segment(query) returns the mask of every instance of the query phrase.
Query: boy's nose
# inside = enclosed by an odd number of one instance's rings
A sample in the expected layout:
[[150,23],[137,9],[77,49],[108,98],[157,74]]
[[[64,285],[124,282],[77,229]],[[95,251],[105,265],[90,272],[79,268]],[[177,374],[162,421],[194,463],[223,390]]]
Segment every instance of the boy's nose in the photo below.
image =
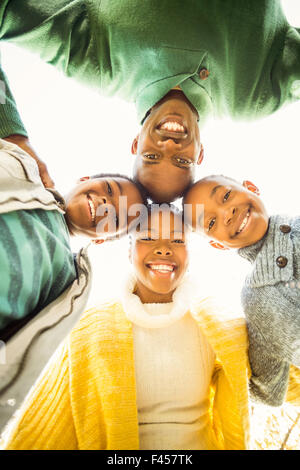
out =
[[237,209],[234,207],[230,207],[225,213],[224,222],[226,226],[230,224],[232,221],[232,220],[236,214],[237,213]]

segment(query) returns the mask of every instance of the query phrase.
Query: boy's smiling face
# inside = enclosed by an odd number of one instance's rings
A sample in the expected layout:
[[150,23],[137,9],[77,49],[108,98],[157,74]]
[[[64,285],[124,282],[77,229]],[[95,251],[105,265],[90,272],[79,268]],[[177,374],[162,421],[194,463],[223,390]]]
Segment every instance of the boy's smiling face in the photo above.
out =
[[132,240],[131,253],[130,255],[132,264],[137,277],[137,293],[143,303],[161,302],[171,302],[173,293],[182,279],[186,271],[188,264],[188,253],[186,243],[186,237],[183,226],[181,214],[176,214],[172,211],[165,211],[157,213],[148,216],[148,229],[141,229],[140,233],[135,233]]
[[[120,213],[122,201],[120,197],[127,197],[127,210],[134,204],[143,204],[143,200],[139,190],[135,184],[126,178],[118,177],[100,177],[98,178],[88,178],[75,186],[65,198],[66,204],[66,220],[71,234],[87,236],[93,238],[110,235],[119,235],[126,231],[128,224],[133,220],[135,216],[128,216],[127,221],[125,219],[125,226],[120,226]],[[115,230],[111,233],[107,224],[102,233],[98,232],[101,225],[101,221],[107,220],[111,217],[115,218],[110,226],[115,226]],[[127,212],[124,216],[127,217]]]
[[[192,204],[192,217],[189,221],[194,230],[198,231],[219,242],[229,248],[240,248],[254,244],[264,236],[267,230],[269,217],[261,200],[257,195],[247,189],[242,185],[228,178],[220,176],[206,178],[194,184],[185,197],[184,204]],[[203,204],[203,211],[197,221],[197,213],[195,209],[197,204]]]

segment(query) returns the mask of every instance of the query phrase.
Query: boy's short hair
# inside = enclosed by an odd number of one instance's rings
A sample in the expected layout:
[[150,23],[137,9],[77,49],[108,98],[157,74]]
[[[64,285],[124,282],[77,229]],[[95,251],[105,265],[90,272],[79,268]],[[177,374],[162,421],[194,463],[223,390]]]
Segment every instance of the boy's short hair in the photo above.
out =
[[139,191],[143,201],[143,204],[147,205],[148,203],[148,193],[144,187],[140,182],[133,179],[127,175],[116,173],[99,173],[101,174],[92,175],[91,177],[92,179],[109,177],[114,178],[121,178],[126,179],[135,185]]
[[184,205],[184,201],[186,196],[188,192],[192,187],[200,182],[204,182],[210,179],[218,178],[222,177],[231,181],[237,184],[241,184],[239,180],[238,182],[236,179],[220,174],[216,175],[208,175],[198,180],[193,182],[184,192],[182,198],[182,202]]

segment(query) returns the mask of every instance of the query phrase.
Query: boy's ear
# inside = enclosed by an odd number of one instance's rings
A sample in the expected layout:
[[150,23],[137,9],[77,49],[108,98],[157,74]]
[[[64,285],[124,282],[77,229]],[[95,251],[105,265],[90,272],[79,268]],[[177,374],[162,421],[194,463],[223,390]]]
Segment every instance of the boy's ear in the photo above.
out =
[[98,245],[103,243],[106,241],[103,239],[93,239],[90,241],[96,245]]
[[247,180],[243,181],[243,186],[250,191],[257,195],[260,195],[260,192],[256,185],[255,185],[250,181]]
[[90,179],[90,176],[86,176],[82,177],[77,180],[77,184]]
[[204,158],[204,148],[202,143],[200,143],[200,151],[197,162],[197,165],[200,165],[202,162]]
[[132,143],[131,149],[131,153],[134,155],[138,154],[137,153],[138,142],[139,136],[139,135],[137,135],[134,139]]
[[213,240],[210,240],[209,243],[212,247],[218,249],[223,250],[227,250],[230,249],[224,246],[220,243]]

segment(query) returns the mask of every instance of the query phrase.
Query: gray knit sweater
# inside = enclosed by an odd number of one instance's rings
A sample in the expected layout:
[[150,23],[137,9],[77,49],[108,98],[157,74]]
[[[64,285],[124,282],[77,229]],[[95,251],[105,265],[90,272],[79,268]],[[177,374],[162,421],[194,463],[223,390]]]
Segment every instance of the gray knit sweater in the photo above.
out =
[[269,220],[269,225],[267,233],[260,241],[251,246],[240,249],[238,253],[253,264],[252,270],[246,279],[242,292],[242,302],[247,321],[249,337],[249,356],[252,372],[250,387],[251,396],[254,400],[273,406],[280,406],[284,401],[289,379],[289,371],[291,363],[300,369],[300,217],[292,218],[288,216],[272,216]]

